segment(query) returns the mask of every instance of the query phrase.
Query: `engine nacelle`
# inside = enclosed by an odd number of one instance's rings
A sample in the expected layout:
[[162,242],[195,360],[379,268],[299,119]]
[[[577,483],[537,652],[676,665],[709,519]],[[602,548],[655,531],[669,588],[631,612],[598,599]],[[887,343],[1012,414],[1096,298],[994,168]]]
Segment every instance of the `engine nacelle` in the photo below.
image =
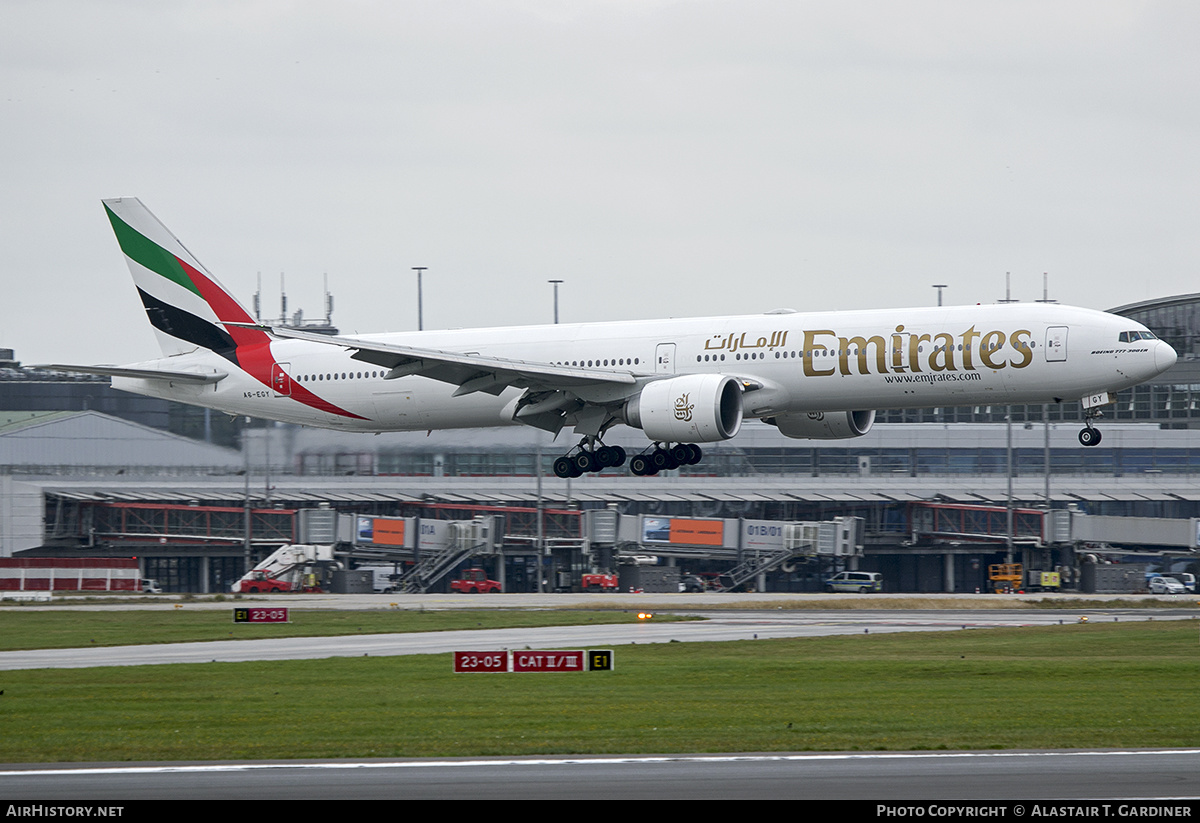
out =
[[764,422],[774,425],[787,437],[801,439],[844,439],[862,436],[869,432],[875,419],[875,410],[866,411],[793,413],[766,418]]
[[695,374],[653,381],[644,387],[639,395],[627,401],[624,412],[626,422],[633,427],[641,428],[650,439],[656,441],[689,443],[721,441],[734,437],[739,431],[743,415],[742,388],[734,378],[717,374]]

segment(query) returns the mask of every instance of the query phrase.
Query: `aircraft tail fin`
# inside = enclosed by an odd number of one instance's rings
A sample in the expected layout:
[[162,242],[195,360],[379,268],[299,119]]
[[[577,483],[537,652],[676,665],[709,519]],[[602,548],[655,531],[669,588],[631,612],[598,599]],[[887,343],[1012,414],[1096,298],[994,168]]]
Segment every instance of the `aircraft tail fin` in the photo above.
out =
[[257,329],[230,327],[222,323],[253,323],[254,319],[159,220],[136,198],[115,198],[102,201],[164,355],[171,356],[203,348],[209,349],[236,363],[238,346],[268,343],[267,333]]

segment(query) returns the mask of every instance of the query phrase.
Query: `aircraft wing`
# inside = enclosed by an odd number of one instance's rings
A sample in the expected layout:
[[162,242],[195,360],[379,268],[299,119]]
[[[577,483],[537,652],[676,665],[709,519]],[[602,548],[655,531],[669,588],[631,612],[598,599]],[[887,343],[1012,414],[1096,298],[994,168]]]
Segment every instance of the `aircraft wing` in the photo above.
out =
[[568,390],[597,385],[634,386],[639,382],[633,372],[551,364],[393,344],[347,337],[326,335],[279,327],[257,326],[276,337],[302,340],[353,349],[352,358],[389,369],[386,378],[391,379],[411,375],[418,375],[458,386],[453,396],[460,396],[480,391],[499,396],[508,386],[538,390]]
[[32,368],[86,374],[182,382],[191,382],[205,384],[217,383],[227,377],[227,373],[215,370],[210,372],[188,371],[175,371],[121,367],[104,365],[88,366],[61,364],[44,364],[30,367]]

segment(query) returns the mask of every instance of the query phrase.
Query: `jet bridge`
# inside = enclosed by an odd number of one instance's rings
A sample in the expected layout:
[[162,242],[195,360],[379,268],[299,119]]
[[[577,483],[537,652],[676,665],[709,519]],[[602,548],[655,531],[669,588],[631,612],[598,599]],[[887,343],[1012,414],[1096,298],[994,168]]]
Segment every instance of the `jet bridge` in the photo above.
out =
[[[1153,551],[1174,550],[1194,552],[1200,549],[1200,518],[1160,518],[1090,515],[1071,508],[1054,510],[1014,508],[1012,512],[1012,532],[1014,545],[1039,548],[1058,544],[1108,544]],[[1004,544],[1008,531],[1008,508],[1001,506],[937,503],[914,503],[909,506],[910,535],[913,542]]]
[[[985,505],[939,503],[912,503],[909,507],[909,515],[911,539],[914,543],[925,541],[942,542],[1003,543],[1007,542],[1008,526],[1008,508]],[[1020,545],[1040,547],[1051,541],[1047,539],[1047,511],[1039,509],[1013,508],[1012,513],[1012,528],[1013,542]]]
[[438,520],[409,517],[382,517],[357,515],[337,515],[337,519],[338,540],[356,557],[387,560],[393,562],[414,561],[399,581],[399,589],[405,593],[425,593],[462,562],[478,554],[496,554],[501,538],[501,519],[492,515],[479,515],[469,520]]

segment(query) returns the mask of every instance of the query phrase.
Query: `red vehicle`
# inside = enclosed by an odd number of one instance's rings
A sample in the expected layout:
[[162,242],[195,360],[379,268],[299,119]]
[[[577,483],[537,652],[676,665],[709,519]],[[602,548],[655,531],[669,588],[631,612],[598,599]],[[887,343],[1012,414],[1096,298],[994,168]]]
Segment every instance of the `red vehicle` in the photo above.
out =
[[269,576],[267,572],[260,570],[255,570],[234,584],[232,588],[234,593],[272,593],[291,592],[293,588],[290,582]]
[[250,593],[321,592],[319,573],[334,566],[332,546],[294,545],[284,545],[231,585],[232,593]]
[[586,592],[601,592],[608,591],[613,592],[617,591],[619,587],[618,576],[614,574],[607,574],[591,573],[589,574],[583,574],[581,580],[581,588]]
[[313,574],[303,574],[295,581],[273,577],[268,573],[260,570],[255,570],[232,586],[233,593],[321,593],[322,589]]
[[489,579],[482,568],[469,568],[463,570],[460,578],[451,581],[450,587],[452,592],[469,593],[498,593],[502,591],[502,584],[498,581]]

